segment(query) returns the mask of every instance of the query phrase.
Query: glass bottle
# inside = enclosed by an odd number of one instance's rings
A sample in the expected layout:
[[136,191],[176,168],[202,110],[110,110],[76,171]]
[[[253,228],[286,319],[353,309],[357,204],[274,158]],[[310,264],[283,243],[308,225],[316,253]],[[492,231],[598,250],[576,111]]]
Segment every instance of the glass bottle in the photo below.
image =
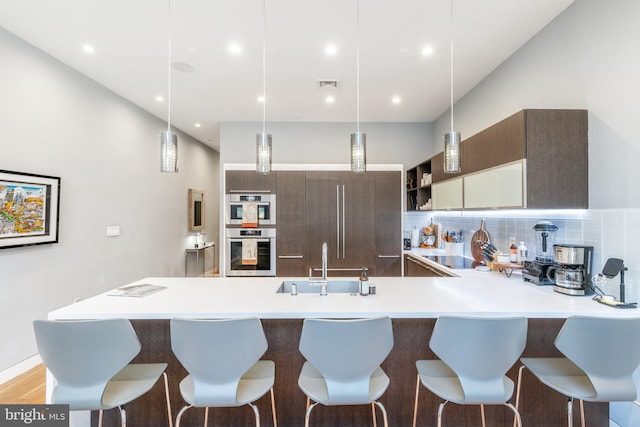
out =
[[512,263],[516,263],[517,261],[517,252],[518,252],[516,243],[515,242],[515,237],[510,237],[510,248],[509,246],[510,262]]

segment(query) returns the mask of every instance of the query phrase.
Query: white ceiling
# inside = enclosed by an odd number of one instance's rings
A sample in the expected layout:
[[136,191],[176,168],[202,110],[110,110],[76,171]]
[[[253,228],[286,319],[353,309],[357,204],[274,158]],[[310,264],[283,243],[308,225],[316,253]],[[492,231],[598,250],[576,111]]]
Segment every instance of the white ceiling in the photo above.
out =
[[[356,122],[356,40],[360,41],[360,122],[431,122],[448,110],[450,102],[450,40],[454,40],[454,97],[460,98],[567,7],[574,0],[454,0],[452,25],[449,0],[361,0],[357,14],[356,0],[266,0],[266,118],[270,121]],[[0,0],[0,25],[4,28],[160,118],[167,120],[168,73],[170,28],[172,61],[193,65],[193,72],[171,70],[171,124],[212,147],[219,149],[219,123],[227,121],[262,121],[263,107],[257,100],[262,91],[263,0],[83,0]],[[337,90],[317,88],[318,79],[335,79],[340,83]],[[232,55],[227,48],[234,41],[244,48],[240,55]],[[325,55],[324,48],[329,42],[337,45],[337,53],[332,57]],[[423,57],[421,50],[426,44],[433,48],[433,55]],[[93,55],[83,51],[84,43],[95,47]],[[326,95],[334,95],[335,101],[332,105],[325,102]],[[392,96],[401,96],[401,104],[391,104]],[[162,103],[154,99],[159,95],[166,97]],[[359,37],[356,28],[358,14],[360,23]]]

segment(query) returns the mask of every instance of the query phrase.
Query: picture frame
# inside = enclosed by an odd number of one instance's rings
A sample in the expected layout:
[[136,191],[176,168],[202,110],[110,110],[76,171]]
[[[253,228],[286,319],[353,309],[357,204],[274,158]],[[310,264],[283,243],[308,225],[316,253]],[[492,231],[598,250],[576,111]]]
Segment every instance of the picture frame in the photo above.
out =
[[23,246],[58,243],[59,229],[60,190],[61,178],[57,177],[28,173],[0,170],[0,249],[13,248]]
[[204,191],[193,189],[188,189],[189,225],[189,231],[201,231],[205,229],[205,208]]

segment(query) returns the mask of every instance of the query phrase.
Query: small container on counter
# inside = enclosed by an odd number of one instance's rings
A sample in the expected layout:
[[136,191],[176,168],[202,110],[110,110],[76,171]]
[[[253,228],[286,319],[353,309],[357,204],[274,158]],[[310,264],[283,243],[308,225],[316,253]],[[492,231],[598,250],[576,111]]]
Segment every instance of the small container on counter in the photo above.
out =
[[369,282],[366,268],[364,267],[363,266],[361,273],[359,281],[360,293],[360,295],[364,296],[369,295],[370,291]]
[[517,252],[517,264],[522,265],[524,265],[524,261],[527,259],[528,255],[528,250],[526,246],[525,245],[524,241],[520,241]]

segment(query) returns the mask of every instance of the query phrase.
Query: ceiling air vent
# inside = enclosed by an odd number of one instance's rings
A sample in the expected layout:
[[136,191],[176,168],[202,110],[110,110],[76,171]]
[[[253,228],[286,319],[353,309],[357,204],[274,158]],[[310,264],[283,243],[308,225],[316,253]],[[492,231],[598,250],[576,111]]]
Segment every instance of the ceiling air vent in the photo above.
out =
[[338,89],[338,82],[339,81],[335,80],[322,79],[317,81],[319,90],[320,89]]

